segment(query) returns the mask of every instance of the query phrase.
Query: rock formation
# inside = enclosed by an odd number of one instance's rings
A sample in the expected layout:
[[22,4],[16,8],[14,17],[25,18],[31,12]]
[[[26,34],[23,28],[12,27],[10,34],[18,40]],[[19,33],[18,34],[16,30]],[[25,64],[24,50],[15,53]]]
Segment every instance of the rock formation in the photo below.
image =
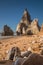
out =
[[36,34],[40,31],[40,27],[38,23],[38,19],[34,19],[32,22],[31,17],[26,8],[23,15],[23,16],[19,24],[18,24],[16,29],[17,35],[24,34],[29,34],[27,35]]
[[43,32],[43,24],[42,24],[40,32]]
[[3,31],[2,36],[10,36],[14,34],[12,30],[9,26],[5,25],[4,26],[4,33]]
[[34,19],[31,24],[31,29],[33,34],[38,34],[40,30],[40,27],[38,23],[38,19]]
[[25,23],[19,23],[16,30],[17,34],[25,34],[26,33],[26,29],[27,27]]
[[25,25],[31,24],[31,17],[27,10],[28,9],[25,9],[23,15],[22,20],[21,18],[21,22],[27,24]]
[[32,35],[33,33],[31,27],[31,25],[28,25],[28,28],[26,30],[26,34],[28,35]]
[[31,23],[31,19],[30,15],[27,10],[26,8],[23,15],[23,16],[20,22],[17,26],[17,27],[16,31],[18,35],[18,33],[21,34],[26,34],[26,29],[27,31],[28,25],[32,24]]
[[6,59],[9,60],[15,60],[19,57],[21,56],[21,52],[19,48],[17,47],[12,47],[9,51],[7,56]]

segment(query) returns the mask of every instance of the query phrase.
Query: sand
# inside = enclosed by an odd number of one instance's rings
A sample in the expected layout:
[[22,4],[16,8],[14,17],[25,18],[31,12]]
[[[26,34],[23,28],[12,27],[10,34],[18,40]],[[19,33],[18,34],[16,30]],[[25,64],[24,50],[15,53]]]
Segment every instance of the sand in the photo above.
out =
[[35,53],[40,53],[40,52],[43,48],[43,35],[30,35],[32,36],[28,35],[29,36],[24,35],[26,36],[17,36],[5,39],[0,39],[0,60],[1,60],[5,59],[7,55],[9,50],[13,47],[19,47],[22,53],[23,52],[31,49],[31,51]]

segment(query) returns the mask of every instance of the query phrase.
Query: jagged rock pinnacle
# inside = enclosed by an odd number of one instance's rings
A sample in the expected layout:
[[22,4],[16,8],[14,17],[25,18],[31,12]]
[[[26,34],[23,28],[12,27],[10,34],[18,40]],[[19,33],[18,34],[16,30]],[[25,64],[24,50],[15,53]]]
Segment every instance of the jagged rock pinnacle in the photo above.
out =
[[28,25],[29,24],[31,23],[31,17],[27,10],[28,9],[25,9],[22,17],[22,22]]

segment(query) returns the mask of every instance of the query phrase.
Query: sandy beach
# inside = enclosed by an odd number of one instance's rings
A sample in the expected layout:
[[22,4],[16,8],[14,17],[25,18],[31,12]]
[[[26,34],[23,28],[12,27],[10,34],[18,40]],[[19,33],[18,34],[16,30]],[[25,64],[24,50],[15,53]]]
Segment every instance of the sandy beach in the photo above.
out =
[[32,52],[39,53],[40,53],[40,52],[43,48],[43,35],[30,35],[32,36],[29,35],[25,36],[27,35],[23,36],[17,36],[4,39],[0,39],[0,60],[1,60],[5,59],[7,55],[9,50],[13,47],[19,47],[22,52],[26,51],[30,48]]

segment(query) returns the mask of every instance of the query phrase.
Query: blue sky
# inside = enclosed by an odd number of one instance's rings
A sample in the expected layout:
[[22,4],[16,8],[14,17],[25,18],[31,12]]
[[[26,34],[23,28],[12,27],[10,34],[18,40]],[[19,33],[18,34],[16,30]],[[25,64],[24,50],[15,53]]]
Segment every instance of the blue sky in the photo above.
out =
[[27,8],[29,13],[30,13],[31,17],[31,19],[38,18],[39,20],[39,24],[40,26],[43,22],[43,0],[0,0],[0,30],[2,30],[4,25],[6,24],[11,27],[15,32],[16,28],[16,27],[19,22],[20,21],[23,14],[24,9]]

